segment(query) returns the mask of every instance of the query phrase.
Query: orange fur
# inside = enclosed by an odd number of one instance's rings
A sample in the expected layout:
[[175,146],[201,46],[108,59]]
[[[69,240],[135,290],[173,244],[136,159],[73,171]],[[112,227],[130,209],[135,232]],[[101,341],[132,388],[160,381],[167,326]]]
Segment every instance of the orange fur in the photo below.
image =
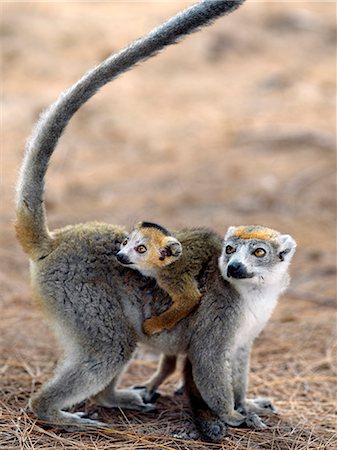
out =
[[[160,281],[158,284],[167,292],[170,294],[173,303],[168,310],[158,316],[155,316],[145,321],[143,327],[146,334],[151,335],[158,333],[164,330],[170,330],[176,326],[178,322],[179,322],[190,314],[199,304],[201,298],[201,294],[198,289],[195,280],[188,277],[184,277],[182,286],[174,286],[174,288],[169,284],[164,283]],[[165,280],[166,283],[169,280]],[[179,290],[181,292],[175,292]]]
[[147,251],[146,260],[149,267],[162,267],[167,265],[167,261],[161,261],[159,258],[159,249],[165,246],[165,241],[167,237],[158,230],[154,228],[143,228],[142,233],[147,239]]
[[163,260],[159,259],[160,255],[159,251],[166,246],[167,240],[167,236],[163,234],[160,230],[152,227],[142,227],[141,223],[136,226],[135,229],[140,232],[142,236],[146,238],[146,244],[147,250],[146,255],[143,260],[141,267],[144,269],[149,269],[165,267],[169,262],[170,258],[166,258]]
[[31,259],[35,260],[50,253],[52,246],[52,239],[46,226],[45,223],[37,222],[35,217],[22,207],[21,209],[17,210],[17,217],[15,227],[17,237],[24,251],[28,254]]
[[[146,222],[142,222],[137,225],[117,255],[121,260],[124,255],[132,261],[125,264],[133,264],[135,268],[145,275],[154,277],[159,285],[171,298],[172,304],[166,311],[145,321],[143,327],[146,334],[151,335],[166,330],[171,330],[183,319],[193,312],[200,302],[201,298],[196,278],[204,265],[213,255],[214,245],[219,245],[219,255],[221,251],[221,241],[218,236],[206,229],[197,229],[173,233],[157,224]],[[147,247],[142,251],[137,248],[141,246]]]
[[238,227],[235,231],[233,235],[234,236],[241,239],[249,239],[268,240],[272,240],[276,239],[279,235],[280,234],[276,231],[272,229],[266,227],[256,228],[257,227],[241,226],[243,227]]
[[166,247],[171,239],[172,241],[172,236],[165,235],[161,230],[154,227],[143,227],[140,223],[136,228],[146,239],[147,253],[142,266],[159,269],[156,276],[156,279],[160,287],[166,291],[170,296],[172,300],[172,304],[168,310],[159,315],[146,320],[143,327],[146,334],[150,335],[174,328],[177,324],[194,310],[199,304],[201,297],[198,287],[193,275],[187,273],[187,267],[185,270],[177,269],[180,265],[178,260],[171,266],[172,259],[177,260],[177,258],[168,256],[163,260],[160,259],[160,250]]

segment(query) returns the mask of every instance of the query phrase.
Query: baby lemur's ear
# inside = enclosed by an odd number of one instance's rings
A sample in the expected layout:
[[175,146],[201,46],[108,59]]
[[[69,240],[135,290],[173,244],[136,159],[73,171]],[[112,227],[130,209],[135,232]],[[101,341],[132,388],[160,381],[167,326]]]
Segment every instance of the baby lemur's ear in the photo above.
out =
[[179,258],[182,252],[182,246],[180,242],[175,238],[171,236],[167,236],[163,241],[163,245],[160,249],[160,255],[161,255],[159,259],[162,261],[167,257],[170,257]]
[[285,260],[290,261],[294,254],[297,245],[294,239],[289,235],[280,235],[279,238],[280,243],[279,250],[278,254],[281,261]]

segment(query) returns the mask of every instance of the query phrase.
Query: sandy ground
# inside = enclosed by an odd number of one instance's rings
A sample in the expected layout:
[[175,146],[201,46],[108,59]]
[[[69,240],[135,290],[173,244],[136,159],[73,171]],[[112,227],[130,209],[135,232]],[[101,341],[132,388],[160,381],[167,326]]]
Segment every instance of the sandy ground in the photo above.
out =
[[[130,226],[138,220],[156,221],[170,228],[205,225],[223,234],[230,224],[262,223],[293,235],[299,246],[292,267],[292,284],[262,335],[257,339],[252,358],[250,394],[273,396],[280,415],[267,419],[269,430],[230,429],[222,448],[239,449],[331,449],[337,446],[335,425],[336,389],[335,331],[336,259],[335,156],[336,134],[336,7],[333,2],[249,2],[239,11],[166,51],[105,88],[76,115],[59,145],[49,171],[46,195],[50,228],[96,219]],[[164,385],[156,414],[146,415],[135,412],[98,409],[96,414],[116,427],[112,433],[68,433],[52,429],[45,430],[27,409],[28,397],[51,375],[60,351],[41,313],[33,307],[29,285],[28,262],[17,243],[13,231],[13,201],[16,177],[26,140],[40,112],[89,68],[192,2],[157,2],[104,2],[94,3],[54,2],[30,3],[6,2],[1,5],[2,89],[0,267],[1,327],[0,375],[1,383],[0,449],[49,449],[158,448],[173,449],[214,448],[194,440],[174,439],[193,427],[186,398],[173,395],[179,372]],[[123,385],[140,384],[155,369],[158,356],[141,349],[123,379]],[[95,408],[89,402],[81,407],[92,412]]]

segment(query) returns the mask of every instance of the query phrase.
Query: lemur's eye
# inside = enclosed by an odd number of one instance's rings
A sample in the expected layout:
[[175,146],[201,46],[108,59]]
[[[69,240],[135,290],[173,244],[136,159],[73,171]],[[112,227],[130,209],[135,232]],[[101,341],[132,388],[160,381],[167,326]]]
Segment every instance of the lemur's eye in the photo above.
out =
[[147,249],[144,245],[138,245],[140,246],[136,247],[136,251],[139,253],[144,253],[148,250]]
[[128,239],[125,239],[122,243],[123,247],[124,246],[128,243]]
[[232,246],[228,245],[227,245],[225,250],[227,255],[234,253],[235,251],[235,250]]
[[261,257],[265,256],[266,252],[263,248],[260,248],[256,249],[253,253],[253,255],[257,257]]

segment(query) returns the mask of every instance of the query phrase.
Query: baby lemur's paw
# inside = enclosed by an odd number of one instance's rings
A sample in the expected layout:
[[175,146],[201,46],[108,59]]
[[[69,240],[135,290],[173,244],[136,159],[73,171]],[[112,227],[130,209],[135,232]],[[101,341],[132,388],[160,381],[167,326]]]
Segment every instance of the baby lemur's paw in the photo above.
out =
[[153,335],[161,332],[165,330],[164,329],[157,317],[155,317],[145,320],[144,324],[143,325],[143,329],[146,334],[146,335],[151,336]]

